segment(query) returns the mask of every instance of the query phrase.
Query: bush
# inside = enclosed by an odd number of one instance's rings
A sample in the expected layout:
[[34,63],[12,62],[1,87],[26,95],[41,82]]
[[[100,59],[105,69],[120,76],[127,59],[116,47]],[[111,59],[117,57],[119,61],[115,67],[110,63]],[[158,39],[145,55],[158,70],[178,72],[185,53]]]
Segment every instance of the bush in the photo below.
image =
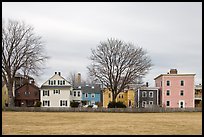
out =
[[37,101],[34,105],[34,107],[41,107],[41,104],[43,104],[39,101]]
[[117,102],[116,105],[117,108],[126,108],[126,106],[127,105],[123,104],[123,102]]
[[122,104],[124,103],[119,101],[119,102],[112,101],[112,103],[111,101],[108,105],[108,108],[126,108],[126,105]]
[[92,105],[88,105],[88,108],[92,108],[94,106]]
[[70,105],[71,107],[75,108],[79,107],[79,104],[81,103],[72,101],[71,100]]

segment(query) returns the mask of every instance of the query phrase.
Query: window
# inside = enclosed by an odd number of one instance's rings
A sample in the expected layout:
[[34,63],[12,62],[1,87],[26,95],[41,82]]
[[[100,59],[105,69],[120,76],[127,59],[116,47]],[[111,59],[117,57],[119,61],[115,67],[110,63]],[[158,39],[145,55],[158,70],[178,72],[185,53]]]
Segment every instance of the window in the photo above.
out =
[[62,80],[60,80],[60,85],[62,85]]
[[50,84],[50,79],[48,82],[49,86]]
[[146,101],[142,101],[142,107],[146,107],[147,102]]
[[149,92],[149,97],[152,98],[153,98],[153,92],[151,92],[153,91]]
[[182,85],[180,86],[184,86],[184,81],[182,79],[180,84]]
[[166,101],[166,106],[169,107],[170,105],[170,101]]
[[31,93],[27,91],[23,93],[26,95],[24,96],[29,96],[30,94]]
[[67,106],[67,100],[60,100],[60,106]]
[[123,95],[120,96],[123,98]]
[[54,79],[54,84],[55,86],[56,82]]
[[111,98],[111,93],[109,93],[109,98]]
[[80,97],[80,91],[78,91],[78,97]]
[[60,85],[60,81],[58,79],[58,85]]
[[53,81],[49,81],[51,82],[51,85],[53,85]]
[[91,95],[92,98],[95,98],[95,94],[93,92]]
[[88,93],[85,93],[85,98],[88,98]]
[[167,90],[166,95],[169,96],[170,96],[170,90]]
[[50,101],[48,100],[43,100],[43,106],[50,106]]
[[147,92],[145,91],[142,92],[142,97],[147,97]]
[[54,91],[53,94],[60,94],[60,90],[52,90]]
[[65,85],[65,80],[63,80],[63,85]]
[[182,89],[180,92],[180,96],[184,96],[184,91]]
[[43,90],[43,96],[49,96],[49,90]]
[[167,81],[167,86],[170,86],[170,81]]
[[149,105],[153,105],[153,101],[149,101]]
[[119,97],[120,99],[120,95],[119,93]]
[[74,96],[76,96],[76,91],[74,91]]
[[72,91],[70,91],[70,95],[72,95]]

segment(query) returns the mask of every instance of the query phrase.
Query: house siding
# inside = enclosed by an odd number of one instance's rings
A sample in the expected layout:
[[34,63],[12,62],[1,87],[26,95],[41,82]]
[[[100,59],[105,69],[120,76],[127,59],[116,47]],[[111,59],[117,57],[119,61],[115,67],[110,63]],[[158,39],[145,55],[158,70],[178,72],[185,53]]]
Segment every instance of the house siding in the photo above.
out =
[[[161,90],[161,95],[160,93],[161,101],[161,106],[163,107],[167,107],[166,104],[167,101],[170,101],[170,106],[167,106],[171,108],[176,108],[180,107],[180,104],[178,104],[182,101],[184,101],[184,107],[190,107],[188,108],[194,107],[194,93],[195,95],[194,86],[194,75],[196,74],[172,74],[164,74],[156,78],[155,79],[155,84],[159,86]],[[182,89],[184,91],[184,95],[182,96],[181,97],[180,93]],[[167,90],[170,90],[170,94],[168,97],[166,94]],[[180,85],[182,79],[184,81],[184,85],[182,86]],[[167,81],[170,81],[170,86],[167,86]],[[159,85],[157,84],[161,82],[162,80],[162,85]]]
[[[64,107],[66,106],[60,106],[60,100],[64,100],[67,101],[67,105],[66,107],[70,107],[70,101],[72,101],[72,99],[70,95],[70,91],[72,90],[72,87],[69,82],[60,75],[60,73],[55,73],[55,75],[46,81],[41,87],[40,94],[41,101],[43,104],[43,101],[47,101],[51,102],[49,104],[50,106],[48,107]],[[49,90],[49,96],[45,95],[44,97],[43,94],[43,90]],[[60,94],[54,94],[54,90],[60,90]],[[46,107],[48,106],[43,106],[42,104],[42,107]],[[51,86],[51,82],[52,80],[52,84]]]

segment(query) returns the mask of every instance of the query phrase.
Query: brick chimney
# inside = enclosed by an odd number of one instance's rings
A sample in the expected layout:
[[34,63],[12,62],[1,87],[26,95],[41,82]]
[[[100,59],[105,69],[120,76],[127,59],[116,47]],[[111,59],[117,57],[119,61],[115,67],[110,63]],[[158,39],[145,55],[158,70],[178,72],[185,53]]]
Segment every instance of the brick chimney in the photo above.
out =
[[170,74],[177,74],[177,69],[171,69],[170,72]]

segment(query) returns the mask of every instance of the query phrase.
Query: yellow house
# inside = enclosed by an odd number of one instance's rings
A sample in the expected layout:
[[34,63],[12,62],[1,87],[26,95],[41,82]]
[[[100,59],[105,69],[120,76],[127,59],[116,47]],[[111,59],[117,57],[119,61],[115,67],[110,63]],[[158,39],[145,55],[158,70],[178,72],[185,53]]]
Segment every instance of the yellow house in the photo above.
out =
[[8,104],[8,98],[9,100],[8,94],[8,90],[6,84],[5,85],[2,81],[2,109],[5,108],[6,104]]
[[[135,91],[133,89],[130,89],[126,90],[122,92],[119,93],[116,98],[116,102],[120,102],[119,101],[126,105],[126,107],[134,107],[135,105]],[[103,107],[106,107],[107,109],[109,102],[113,101],[112,100],[112,92],[107,88],[105,88],[103,92]]]

